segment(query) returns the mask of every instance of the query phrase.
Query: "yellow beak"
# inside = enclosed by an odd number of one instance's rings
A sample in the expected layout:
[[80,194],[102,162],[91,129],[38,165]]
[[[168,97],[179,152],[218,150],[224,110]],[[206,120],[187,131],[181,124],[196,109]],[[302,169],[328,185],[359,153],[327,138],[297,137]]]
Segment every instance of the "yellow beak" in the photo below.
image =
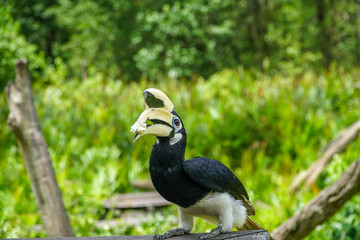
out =
[[[158,137],[168,137],[174,135],[173,120],[173,114],[166,110],[162,108],[148,108],[143,111],[131,128],[132,133],[136,134],[133,142],[134,142],[144,135],[152,135]],[[145,123],[149,120],[155,124],[151,125],[148,125]]]
[[[158,137],[173,137],[174,133],[173,121],[174,115],[171,113],[174,109],[174,105],[168,97],[160,90],[153,88],[149,88],[143,92],[145,104],[145,109],[138,118],[131,128],[132,133],[136,134],[133,142],[145,135],[152,135]],[[149,119],[154,125],[147,125],[146,123]]]

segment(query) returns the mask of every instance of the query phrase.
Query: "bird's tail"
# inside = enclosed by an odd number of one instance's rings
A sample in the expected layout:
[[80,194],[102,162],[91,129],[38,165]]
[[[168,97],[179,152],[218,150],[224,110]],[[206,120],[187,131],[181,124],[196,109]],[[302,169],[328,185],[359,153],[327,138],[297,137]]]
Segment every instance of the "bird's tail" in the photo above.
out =
[[263,230],[263,228],[257,223],[248,216],[247,215],[247,220],[243,227],[237,229],[240,231],[245,230]]
[[[264,228],[263,228],[257,223],[248,216],[247,215],[247,220],[243,227],[239,228],[236,228],[240,231],[249,230],[264,230]],[[273,240],[274,240],[270,234],[268,235],[270,235],[270,239]]]

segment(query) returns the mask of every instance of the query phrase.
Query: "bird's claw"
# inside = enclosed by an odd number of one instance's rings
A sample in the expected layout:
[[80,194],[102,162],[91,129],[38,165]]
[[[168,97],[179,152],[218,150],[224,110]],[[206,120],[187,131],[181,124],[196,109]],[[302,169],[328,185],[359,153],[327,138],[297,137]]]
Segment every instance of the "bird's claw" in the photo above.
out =
[[163,239],[162,235],[160,234],[156,234],[153,236],[153,240],[159,240]]
[[204,235],[200,235],[197,239],[198,240],[205,240],[209,238],[208,236],[207,238],[207,234],[202,234]]
[[163,234],[157,234],[153,236],[153,240],[167,239],[168,238],[175,236],[179,236],[187,234],[189,234],[189,231],[187,231],[181,228],[177,228],[169,230],[165,233]]
[[218,227],[214,229],[209,233],[202,234],[196,239],[199,240],[207,240],[207,239],[215,237],[221,234],[222,230],[222,226],[220,224]]

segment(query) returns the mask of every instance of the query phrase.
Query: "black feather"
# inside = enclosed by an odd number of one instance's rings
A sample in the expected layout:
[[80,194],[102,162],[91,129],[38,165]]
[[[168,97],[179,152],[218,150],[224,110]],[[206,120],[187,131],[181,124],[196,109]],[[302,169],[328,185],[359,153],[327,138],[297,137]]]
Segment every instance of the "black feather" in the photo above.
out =
[[[255,213],[252,205],[250,204],[248,195],[243,185],[237,177],[225,165],[218,161],[202,157],[198,157],[185,161],[184,157],[186,145],[186,132],[183,124],[183,128],[179,131],[182,135],[182,140],[171,146],[168,137],[158,137],[158,141],[154,144],[150,158],[150,173],[155,189],[167,200],[185,208],[195,204],[211,192],[227,192],[237,199],[242,200],[248,214],[252,215]],[[178,115],[174,110],[173,115]]]
[[245,188],[241,182],[232,172],[232,171],[219,161],[202,157],[195,157],[197,158],[190,159],[184,162],[183,167],[186,175],[199,185],[211,191],[220,192],[227,192],[233,196],[236,199],[242,200],[244,206],[247,210],[247,215],[255,215],[255,211],[254,207],[250,203],[249,198],[247,192]]
[[[179,142],[171,146],[168,137],[158,137],[158,142],[154,144],[150,158],[150,173],[153,184],[156,190],[167,200],[185,208],[193,205],[208,194],[209,190],[199,185],[186,175],[183,168],[184,157],[186,145],[186,133],[184,128],[180,131],[183,136]],[[175,111],[172,113],[177,115]]]
[[240,181],[232,172],[232,171],[219,161],[202,157],[195,157],[197,158],[190,159],[184,162],[184,170],[187,176],[200,185],[211,191],[224,192],[228,192],[236,198],[244,200],[249,201],[248,195],[243,185]]

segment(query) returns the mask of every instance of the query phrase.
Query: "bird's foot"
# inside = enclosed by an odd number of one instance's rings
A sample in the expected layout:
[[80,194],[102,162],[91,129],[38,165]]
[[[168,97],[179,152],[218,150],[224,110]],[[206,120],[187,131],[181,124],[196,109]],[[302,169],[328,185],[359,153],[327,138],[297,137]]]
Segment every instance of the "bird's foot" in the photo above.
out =
[[199,240],[204,240],[215,237],[221,234],[222,230],[222,226],[220,224],[218,227],[212,230],[211,231],[210,233],[206,233],[199,236],[198,239]]
[[169,238],[174,236],[178,236],[182,235],[189,234],[189,231],[187,231],[181,228],[176,228],[174,229],[168,230],[166,233],[162,234],[158,234],[154,235],[153,239],[155,240],[159,240]]

